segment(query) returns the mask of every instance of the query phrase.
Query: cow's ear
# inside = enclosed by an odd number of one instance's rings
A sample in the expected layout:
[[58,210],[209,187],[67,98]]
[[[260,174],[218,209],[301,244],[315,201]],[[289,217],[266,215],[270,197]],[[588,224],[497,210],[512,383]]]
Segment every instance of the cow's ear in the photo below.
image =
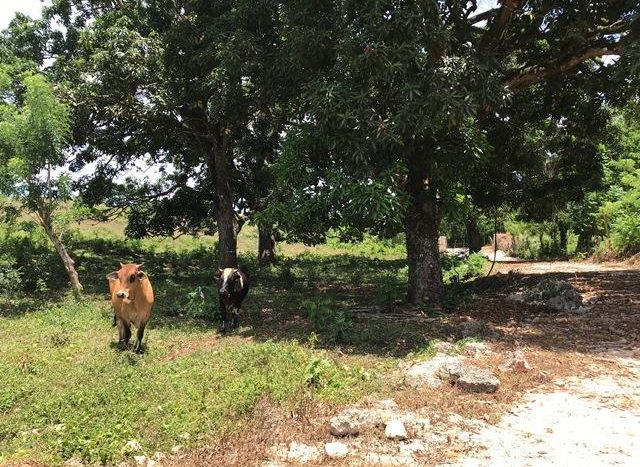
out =
[[107,280],[117,280],[118,278],[118,271],[115,271],[110,273],[106,276]]
[[138,271],[137,273],[137,277],[141,280],[148,278],[146,273],[142,271]]
[[217,280],[221,279],[223,272],[223,271],[224,270],[220,269],[214,274],[214,278]]

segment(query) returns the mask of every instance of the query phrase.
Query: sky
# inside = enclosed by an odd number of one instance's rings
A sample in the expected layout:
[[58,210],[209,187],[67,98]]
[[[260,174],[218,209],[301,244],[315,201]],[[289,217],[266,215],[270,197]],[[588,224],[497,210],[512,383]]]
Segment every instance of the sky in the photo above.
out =
[[[41,9],[44,3],[40,0],[0,0],[0,31],[6,28],[16,12],[21,12],[33,18],[41,18]],[[50,0],[46,0],[45,3],[50,4]]]

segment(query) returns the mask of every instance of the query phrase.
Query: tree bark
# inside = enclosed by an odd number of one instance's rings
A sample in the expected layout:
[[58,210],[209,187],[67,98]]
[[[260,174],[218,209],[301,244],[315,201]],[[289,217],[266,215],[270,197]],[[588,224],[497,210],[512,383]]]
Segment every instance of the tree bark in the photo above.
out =
[[237,267],[237,236],[238,228],[233,205],[233,192],[231,186],[229,151],[227,137],[223,136],[219,144],[214,144],[214,164],[216,180],[216,190],[218,199],[217,214],[217,219],[219,263],[219,268]]
[[469,250],[472,254],[480,251],[483,245],[482,237],[479,230],[477,224],[476,219],[472,214],[467,219],[466,223],[467,241],[468,239]]
[[41,223],[47,235],[53,243],[56,250],[62,261],[69,278],[74,294],[78,298],[81,296],[83,287],[80,282],[78,274],[75,268],[75,262],[68,253],[65,247],[53,228],[51,222],[41,215]]
[[419,306],[439,306],[444,292],[440,259],[438,248],[438,217],[435,188],[432,181],[433,167],[430,154],[418,154],[411,150],[407,157],[408,172],[406,186],[410,202],[405,218],[405,226],[408,269],[408,287],[407,298],[410,303]]
[[275,234],[271,226],[260,224],[258,226],[259,239],[258,244],[259,265],[263,267],[275,264],[277,260],[275,248],[276,242]]
[[568,254],[568,227],[563,223],[558,223],[559,239],[559,247],[560,251],[564,254]]

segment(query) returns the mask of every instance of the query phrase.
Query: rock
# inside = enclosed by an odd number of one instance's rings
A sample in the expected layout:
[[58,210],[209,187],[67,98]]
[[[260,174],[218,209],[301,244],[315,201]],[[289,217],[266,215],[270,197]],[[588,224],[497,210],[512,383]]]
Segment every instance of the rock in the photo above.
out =
[[146,467],[157,467],[158,464],[157,461],[156,461],[152,459],[148,459],[146,463]]
[[487,355],[491,353],[491,349],[486,343],[478,342],[468,342],[464,347],[463,351],[464,355],[473,358],[484,355]]
[[512,372],[521,373],[530,371],[532,368],[531,366],[525,357],[523,352],[519,349],[513,352],[509,352],[503,364],[499,368],[500,371],[505,372]]
[[439,374],[442,378],[468,392],[485,393],[490,393],[494,392],[499,388],[500,382],[490,371],[472,365],[460,363],[446,365],[442,368]]
[[442,341],[438,341],[432,345],[432,349],[437,353],[450,354],[455,353],[455,346],[451,343]]
[[166,459],[167,455],[162,452],[155,452],[153,456],[153,459],[157,461],[161,461],[165,459]]
[[278,459],[284,460],[288,459],[287,458],[289,450],[289,446],[285,444],[276,444],[278,445],[271,446],[268,451],[271,456]]
[[147,463],[147,457],[144,455],[137,455],[139,456],[134,456],[134,459],[137,465],[145,466]]
[[84,467],[84,464],[79,460],[75,458],[71,458],[67,460],[63,463],[63,466],[65,467]]
[[397,406],[395,402],[391,400],[380,401],[371,408],[360,408],[354,407],[346,409],[330,419],[330,431],[332,435],[342,437],[344,436],[357,435],[363,431],[385,423],[389,419],[394,417],[397,410]]
[[131,440],[127,442],[125,446],[127,450],[132,451],[140,451],[142,450],[141,446],[139,442],[135,440]]
[[428,387],[437,387],[442,384],[442,380],[438,375],[442,367],[446,365],[458,363],[462,361],[462,357],[458,356],[436,355],[433,359],[419,363],[409,368],[405,374],[405,383],[412,388],[416,389],[427,386]]
[[486,335],[487,331],[485,322],[473,319],[469,319],[461,325],[461,333],[462,337],[474,337]]
[[588,311],[588,307],[585,306],[581,295],[571,284],[565,281],[554,279],[542,279],[536,286],[518,293],[511,294],[508,298],[509,300],[523,303],[531,305],[549,308],[558,311],[574,311],[583,312]]
[[289,445],[289,451],[287,456],[287,460],[302,463],[317,461],[321,459],[321,455],[318,449],[314,446],[307,445],[293,441]]
[[175,454],[179,454],[183,449],[183,446],[179,445],[178,445],[171,447],[171,453],[175,455]]
[[385,435],[388,439],[397,440],[403,440],[407,439],[407,432],[403,422],[398,419],[393,419],[388,421],[385,428]]
[[324,446],[325,453],[332,458],[342,458],[347,456],[349,452],[348,446],[341,442],[338,441],[334,442],[326,443]]
[[399,448],[399,453],[404,456],[410,456],[417,452],[425,452],[426,450],[423,441],[419,439],[416,439],[409,442],[402,442]]

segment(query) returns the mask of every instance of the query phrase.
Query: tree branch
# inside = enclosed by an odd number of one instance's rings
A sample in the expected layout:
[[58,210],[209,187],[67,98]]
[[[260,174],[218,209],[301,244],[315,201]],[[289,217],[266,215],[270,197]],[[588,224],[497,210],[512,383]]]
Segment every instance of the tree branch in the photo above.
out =
[[517,9],[523,0],[501,0],[501,5],[487,32],[483,37],[480,44],[480,50],[486,50],[495,46],[501,39],[504,33],[514,16]]
[[514,92],[519,91],[533,84],[543,80],[551,76],[571,71],[581,64],[588,60],[606,55],[621,55],[623,48],[621,43],[601,46],[594,46],[586,49],[574,55],[568,56],[547,65],[535,65],[528,67],[505,81],[504,86]]
[[496,13],[501,9],[497,8],[494,8],[481,13],[475,15],[469,18],[468,17],[469,24],[473,25],[479,23],[479,22],[488,20],[494,17]]

